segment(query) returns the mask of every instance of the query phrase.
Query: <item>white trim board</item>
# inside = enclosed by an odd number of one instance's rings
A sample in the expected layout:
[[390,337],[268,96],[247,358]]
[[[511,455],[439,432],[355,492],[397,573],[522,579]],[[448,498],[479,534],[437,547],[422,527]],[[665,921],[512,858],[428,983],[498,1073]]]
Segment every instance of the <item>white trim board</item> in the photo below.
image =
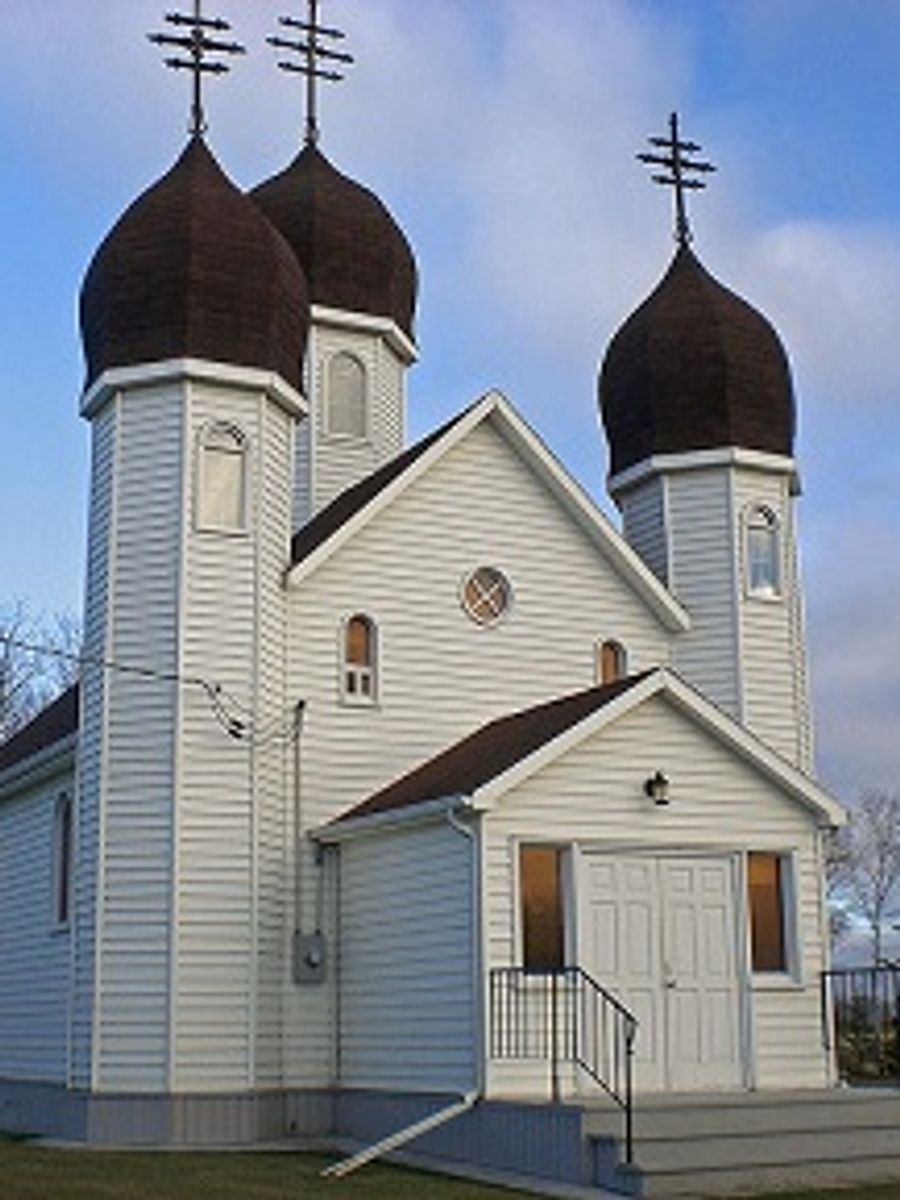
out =
[[547,488],[564,509],[668,630],[681,633],[690,627],[690,616],[622,537],[598,507],[500,392],[490,390],[403,471],[288,572],[287,584],[295,587],[334,553],[484,421],[491,420],[499,433]]

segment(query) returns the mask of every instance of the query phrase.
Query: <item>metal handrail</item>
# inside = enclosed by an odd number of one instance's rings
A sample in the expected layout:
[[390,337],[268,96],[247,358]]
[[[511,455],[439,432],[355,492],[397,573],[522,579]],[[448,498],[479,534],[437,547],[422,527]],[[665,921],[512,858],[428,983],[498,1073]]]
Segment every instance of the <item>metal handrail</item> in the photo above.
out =
[[848,1083],[866,1083],[900,1080],[900,968],[893,963],[870,967],[831,969],[821,974],[823,1038],[826,1049],[835,1053],[839,1076]]
[[561,968],[532,970],[521,967],[494,968],[490,972],[491,1054],[494,1059],[541,1059],[550,1062],[552,1096],[555,1102],[560,1099],[560,1063],[571,1062],[585,1071],[623,1111],[626,1163],[633,1162],[633,1063],[638,1020],[621,1002],[579,965]]

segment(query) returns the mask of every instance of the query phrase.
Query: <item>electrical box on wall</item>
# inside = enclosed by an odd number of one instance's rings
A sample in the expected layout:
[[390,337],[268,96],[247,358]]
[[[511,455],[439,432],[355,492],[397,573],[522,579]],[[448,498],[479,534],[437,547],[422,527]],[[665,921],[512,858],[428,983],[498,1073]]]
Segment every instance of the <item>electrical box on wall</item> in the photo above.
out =
[[297,931],[294,935],[293,961],[294,983],[306,985],[323,983],[326,978],[326,944],[324,935],[320,932],[308,934]]

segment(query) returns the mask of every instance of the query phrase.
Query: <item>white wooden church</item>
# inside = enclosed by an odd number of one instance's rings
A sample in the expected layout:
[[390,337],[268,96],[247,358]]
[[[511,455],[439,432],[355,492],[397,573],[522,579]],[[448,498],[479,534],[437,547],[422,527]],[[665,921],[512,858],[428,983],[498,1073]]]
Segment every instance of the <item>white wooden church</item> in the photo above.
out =
[[580,1181],[568,1140],[583,1103],[622,1104],[630,1064],[635,1108],[668,1095],[824,1094],[836,1082],[819,999],[829,928],[823,898],[823,835],[844,813],[814,780],[796,517],[795,404],[785,351],[767,319],[710,275],[683,237],[659,284],[605,348],[598,391],[621,530],[607,519],[506,397],[491,391],[415,445],[405,442],[407,373],[415,359],[416,264],[408,241],[379,198],[337,170],[311,139],[284,172],[242,194],[198,133],[168,172],[129,206],[96,252],[82,286],[81,319],[87,374],[80,407],[93,439],[82,680],[0,750],[0,1125],[102,1143],[211,1144],[335,1134],[366,1143],[434,1113],[433,1156]]

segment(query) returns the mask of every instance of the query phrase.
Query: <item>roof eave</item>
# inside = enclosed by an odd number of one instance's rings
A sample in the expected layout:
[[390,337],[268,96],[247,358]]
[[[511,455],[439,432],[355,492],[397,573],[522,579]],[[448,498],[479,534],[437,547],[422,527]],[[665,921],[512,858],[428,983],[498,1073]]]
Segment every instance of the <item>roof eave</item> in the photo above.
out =
[[4,799],[35,786],[61,773],[73,764],[77,747],[78,733],[72,733],[43,748],[0,771],[0,799]]
[[311,831],[309,837],[321,845],[337,844],[352,839],[388,831],[396,827],[431,821],[452,812],[473,811],[476,807],[471,797],[459,793],[455,793],[356,817],[340,817]]

